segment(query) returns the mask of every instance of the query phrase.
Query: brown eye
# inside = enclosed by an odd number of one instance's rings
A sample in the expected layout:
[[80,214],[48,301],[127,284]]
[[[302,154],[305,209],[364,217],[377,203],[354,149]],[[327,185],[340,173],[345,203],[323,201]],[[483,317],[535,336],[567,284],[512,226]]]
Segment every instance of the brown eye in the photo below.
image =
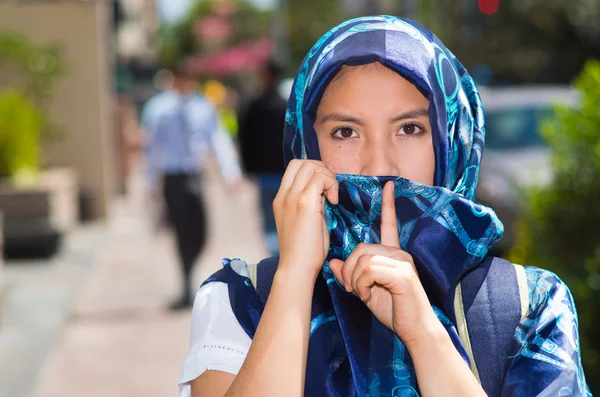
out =
[[340,135],[344,138],[348,138],[352,137],[353,133],[353,130],[349,128],[341,128],[340,131]]
[[347,139],[355,137],[357,134],[352,128],[346,127],[342,127],[338,129],[333,133],[334,138],[341,139]]
[[401,135],[405,135],[414,136],[419,135],[424,132],[422,128],[416,124],[406,124],[400,128],[399,134]]
[[414,125],[408,125],[404,127],[404,132],[409,135],[412,135],[416,130],[416,126]]

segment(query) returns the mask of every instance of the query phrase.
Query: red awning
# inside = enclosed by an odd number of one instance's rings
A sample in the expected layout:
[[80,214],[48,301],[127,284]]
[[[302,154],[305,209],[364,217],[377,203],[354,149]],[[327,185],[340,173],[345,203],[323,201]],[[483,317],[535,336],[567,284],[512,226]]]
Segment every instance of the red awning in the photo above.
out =
[[242,43],[223,51],[205,56],[191,56],[184,60],[183,66],[188,73],[197,74],[207,74],[217,76],[223,76],[237,73],[241,71],[256,70],[272,55],[273,47],[271,40],[267,38],[264,38],[250,42]]

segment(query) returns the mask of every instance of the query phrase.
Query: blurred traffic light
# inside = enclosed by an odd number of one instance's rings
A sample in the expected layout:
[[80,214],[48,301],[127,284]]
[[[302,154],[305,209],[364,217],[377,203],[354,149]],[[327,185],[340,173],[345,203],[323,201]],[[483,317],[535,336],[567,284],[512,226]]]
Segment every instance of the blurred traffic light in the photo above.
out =
[[500,0],[478,0],[478,7],[479,11],[485,14],[490,15],[495,13],[499,10],[500,4]]

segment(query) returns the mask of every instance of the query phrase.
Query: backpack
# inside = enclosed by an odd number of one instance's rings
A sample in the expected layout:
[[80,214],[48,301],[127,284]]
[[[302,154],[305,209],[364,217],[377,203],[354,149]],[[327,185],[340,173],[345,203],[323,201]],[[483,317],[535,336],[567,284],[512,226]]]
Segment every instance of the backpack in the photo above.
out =
[[[470,358],[471,370],[489,397],[500,396],[504,377],[511,352],[515,351],[517,342],[514,335],[519,323],[528,315],[529,305],[529,296],[527,282],[524,268],[497,257],[487,256],[481,265],[467,273],[456,287],[454,299],[454,315],[459,336]],[[264,260],[257,264],[248,265],[251,280],[262,302],[266,304],[279,258],[273,257]]]

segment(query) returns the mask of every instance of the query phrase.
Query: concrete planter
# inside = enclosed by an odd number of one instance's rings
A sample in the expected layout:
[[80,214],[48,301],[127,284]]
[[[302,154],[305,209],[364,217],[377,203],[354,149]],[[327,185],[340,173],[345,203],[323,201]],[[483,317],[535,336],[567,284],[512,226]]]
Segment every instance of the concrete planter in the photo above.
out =
[[25,187],[18,187],[8,180],[0,180],[0,209],[4,214],[4,230],[5,252],[7,257],[43,257],[50,256],[58,250],[62,236],[76,225],[78,217],[78,196],[77,179],[73,170],[66,168],[55,168],[42,172],[35,184]]

